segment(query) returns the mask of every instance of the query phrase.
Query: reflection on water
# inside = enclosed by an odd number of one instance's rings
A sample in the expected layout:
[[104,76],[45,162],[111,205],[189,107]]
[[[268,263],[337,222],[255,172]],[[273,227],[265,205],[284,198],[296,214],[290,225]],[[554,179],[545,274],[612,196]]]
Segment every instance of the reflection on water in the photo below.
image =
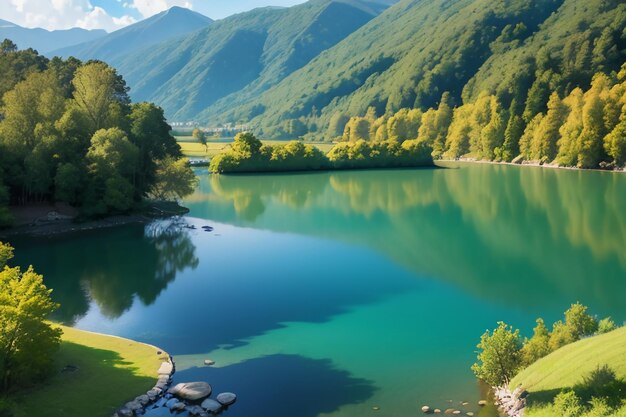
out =
[[236,176],[204,176],[199,190],[190,200],[193,215],[235,224],[337,239],[371,247],[415,271],[453,282],[480,296],[525,306],[549,303],[554,300],[563,308],[563,300],[586,300],[608,312],[623,313],[622,295],[626,289],[626,213],[626,177],[607,173],[524,168],[505,166],[460,164],[460,169],[348,172],[301,175]]
[[69,324],[88,313],[90,301],[95,302],[105,317],[112,319],[119,317],[131,308],[135,299],[146,305],[152,304],[163,290],[176,278],[177,273],[189,268],[195,269],[199,263],[194,246],[187,231],[175,220],[154,223],[148,226],[136,225],[108,230],[35,240],[29,239],[17,240],[13,243],[16,248],[16,263],[26,265],[30,263],[36,264],[36,270],[44,275],[48,286],[54,289],[53,298],[61,304],[61,308],[52,319]]
[[[372,406],[380,406],[377,416],[400,417],[416,414],[423,403],[444,409],[469,400],[468,409],[484,417],[494,410],[478,409],[475,401],[485,396],[470,370],[478,335],[501,319],[529,333],[537,316],[556,321],[569,304],[579,299],[599,315],[612,315],[617,322],[626,319],[626,250],[626,176],[587,172],[463,164],[447,169],[346,172],[284,175],[201,177],[198,191],[186,201],[192,212],[182,223],[162,222],[35,241],[26,239],[15,241],[18,264],[33,263],[54,290],[53,297],[63,305],[56,318],[88,330],[107,332],[158,345],[177,357],[176,381],[195,379],[209,380],[217,391],[237,391],[240,401],[224,414],[233,417],[363,417],[374,413]],[[216,360],[216,367],[202,367],[205,358]]]

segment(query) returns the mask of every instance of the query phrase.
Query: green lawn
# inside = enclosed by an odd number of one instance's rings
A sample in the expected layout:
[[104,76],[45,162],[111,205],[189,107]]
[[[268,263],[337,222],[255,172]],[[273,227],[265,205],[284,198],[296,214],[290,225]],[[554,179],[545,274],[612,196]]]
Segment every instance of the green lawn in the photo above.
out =
[[[57,356],[56,364],[57,374],[43,386],[28,392],[21,393],[15,400],[16,406],[16,417],[62,417],[109,417],[118,408],[128,401],[152,388],[156,382],[158,369],[162,361],[167,359],[167,354],[157,355],[157,348],[125,339],[85,332],[66,327],[62,327],[64,333],[61,348]],[[79,367],[75,372],[60,372],[68,365]]]
[[[511,382],[510,386],[514,388],[520,385],[530,392],[530,407],[527,417],[537,417],[550,416],[550,408],[545,405],[557,394],[564,389],[571,388],[580,383],[593,371],[605,365],[609,366],[619,379],[626,379],[626,326],[609,333],[585,339],[566,346],[541,359],[518,374]],[[620,411],[611,416],[626,416],[626,410],[624,406]]]
[[[209,140],[206,148],[201,144],[192,138],[190,137],[176,137],[177,141],[181,147],[183,154],[188,157],[199,157],[210,158],[229,149],[230,147],[230,143],[218,142],[212,142]],[[324,153],[326,153],[335,145],[331,143],[311,143],[319,149]],[[263,140],[262,143],[270,145],[285,144],[289,141],[267,140]]]

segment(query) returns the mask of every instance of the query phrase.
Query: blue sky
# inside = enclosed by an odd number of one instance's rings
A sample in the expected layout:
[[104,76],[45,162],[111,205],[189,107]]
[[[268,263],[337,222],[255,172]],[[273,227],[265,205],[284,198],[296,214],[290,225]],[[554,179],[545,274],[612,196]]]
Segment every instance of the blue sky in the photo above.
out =
[[235,13],[241,12],[264,6],[293,6],[306,0],[60,0],[0,0],[0,19],[4,19],[25,27],[42,27],[48,29],[66,29],[72,27],[81,27],[87,29],[104,29],[108,31],[112,31],[148,17],[173,6],[180,6],[190,8],[214,19],[220,19]]

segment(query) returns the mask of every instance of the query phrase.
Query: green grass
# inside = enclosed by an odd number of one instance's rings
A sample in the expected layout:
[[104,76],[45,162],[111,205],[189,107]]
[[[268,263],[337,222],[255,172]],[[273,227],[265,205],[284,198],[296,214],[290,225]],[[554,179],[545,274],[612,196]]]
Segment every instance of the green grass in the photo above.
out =
[[[57,356],[55,365],[57,374],[42,386],[20,394],[14,398],[16,417],[55,417],[59,416],[70,417],[109,417],[118,408],[128,401],[152,388],[156,382],[158,369],[162,361],[167,358],[167,354],[157,355],[157,348],[126,339],[85,332],[61,326],[64,333],[60,350]],[[79,368],[73,372],[60,372],[68,364]]]
[[[626,326],[609,333],[585,339],[566,346],[541,359],[522,371],[511,382],[509,386],[513,387],[521,386],[530,392],[528,417],[555,417],[549,404],[557,393],[566,389],[570,389],[583,382],[584,378],[600,367],[607,365],[615,372],[618,379],[626,380]],[[626,407],[622,407],[619,411],[615,411],[611,416],[626,417]]]
[[[181,147],[183,154],[187,157],[210,158],[214,157],[214,156],[230,149],[230,143],[220,142],[213,142],[209,141],[206,148],[200,143],[189,137],[176,137],[177,141]],[[335,145],[331,143],[311,143],[326,154]],[[263,144],[273,145],[286,144],[288,141],[270,140],[263,140]]]

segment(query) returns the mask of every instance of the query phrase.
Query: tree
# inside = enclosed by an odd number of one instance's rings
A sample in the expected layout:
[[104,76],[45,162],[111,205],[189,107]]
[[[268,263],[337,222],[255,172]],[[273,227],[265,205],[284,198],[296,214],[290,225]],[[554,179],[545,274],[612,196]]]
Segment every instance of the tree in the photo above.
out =
[[193,171],[189,166],[188,160],[183,158],[177,160],[172,157],[168,157],[158,162],[155,181],[150,193],[153,198],[164,200],[170,200],[181,199],[193,192],[197,183],[197,178]]
[[531,144],[531,159],[549,162],[553,161],[557,155],[557,143],[560,137],[559,129],[564,122],[567,115],[567,107],[564,106],[557,93],[553,91],[548,102],[548,108],[547,112],[536,129],[533,136]]
[[345,127],[349,120],[348,116],[341,112],[335,112],[331,117],[329,126],[328,130],[328,134],[332,140],[342,136],[344,131]]
[[471,119],[471,115],[473,112],[473,104],[465,104],[453,110],[453,116],[446,141],[446,148],[448,149],[445,155],[450,158],[458,158],[468,153],[470,149],[470,135],[472,130]]
[[254,134],[247,132],[243,133],[240,133],[235,136],[234,142],[232,146],[232,150],[237,154],[245,158],[250,158],[259,154],[259,152],[262,146],[262,142],[256,138]]
[[53,355],[59,347],[61,331],[53,328],[45,319],[59,306],[51,300],[51,290],[47,289],[43,283],[43,277],[35,273],[31,267],[23,273],[19,267],[11,268],[5,265],[12,255],[11,249],[0,243],[0,283],[0,373],[1,383],[0,388],[5,392],[13,387],[38,381],[47,376],[53,363]]
[[508,120],[504,135],[504,141],[499,153],[496,156],[503,161],[509,162],[519,154],[519,142],[524,130],[524,122],[522,118],[518,113],[518,108],[517,99],[514,98],[509,109],[509,120]]
[[550,338],[550,334],[542,318],[536,320],[537,326],[534,328],[533,335],[524,345],[521,351],[523,365],[527,366],[535,362],[539,359],[545,356],[551,352],[549,344]]
[[605,317],[607,318],[602,319],[598,322],[598,326],[597,333],[600,334],[605,334],[617,329],[617,325],[615,323],[610,317]]
[[514,330],[503,322],[499,322],[497,328],[491,333],[487,330],[481,337],[481,341],[477,346],[480,350],[477,357],[478,362],[473,365],[472,369],[477,377],[489,384],[495,386],[507,383],[518,371],[522,364],[522,357],[520,352],[522,345],[519,330]]
[[102,129],[96,132],[91,141],[91,145],[86,155],[88,163],[90,181],[87,191],[85,209],[89,215],[103,215],[111,209],[123,212],[131,208],[134,200],[134,189],[132,184],[139,151],[137,147],[129,141],[124,132],[116,127],[109,129]]
[[205,147],[205,152],[209,151],[208,150],[207,139],[206,135],[204,131],[198,128],[195,128],[192,133],[192,136],[194,139]]
[[585,306],[577,302],[577,303],[571,305],[569,309],[565,313],[565,324],[570,330],[576,341],[584,337],[589,336],[595,333],[598,327],[598,321],[592,316],[588,314],[587,315],[588,307]]
[[90,136],[100,129],[115,127],[124,127],[124,117],[128,112],[128,105],[130,101],[127,94],[127,90],[124,83],[114,69],[104,63],[95,61],[88,63],[77,70],[72,83],[74,90],[72,105],[79,110],[87,122],[88,132]]
[[551,351],[556,350],[568,344],[572,343],[576,340],[573,335],[570,328],[566,324],[561,321],[558,321],[553,324],[553,328],[550,337],[549,346]]
[[584,100],[584,95],[582,89],[576,87],[563,102],[568,108],[568,115],[564,123],[559,130],[561,138],[558,142],[559,151],[557,157],[557,163],[562,166],[575,166],[578,160],[579,146],[578,139],[583,129],[582,120],[582,115]]

